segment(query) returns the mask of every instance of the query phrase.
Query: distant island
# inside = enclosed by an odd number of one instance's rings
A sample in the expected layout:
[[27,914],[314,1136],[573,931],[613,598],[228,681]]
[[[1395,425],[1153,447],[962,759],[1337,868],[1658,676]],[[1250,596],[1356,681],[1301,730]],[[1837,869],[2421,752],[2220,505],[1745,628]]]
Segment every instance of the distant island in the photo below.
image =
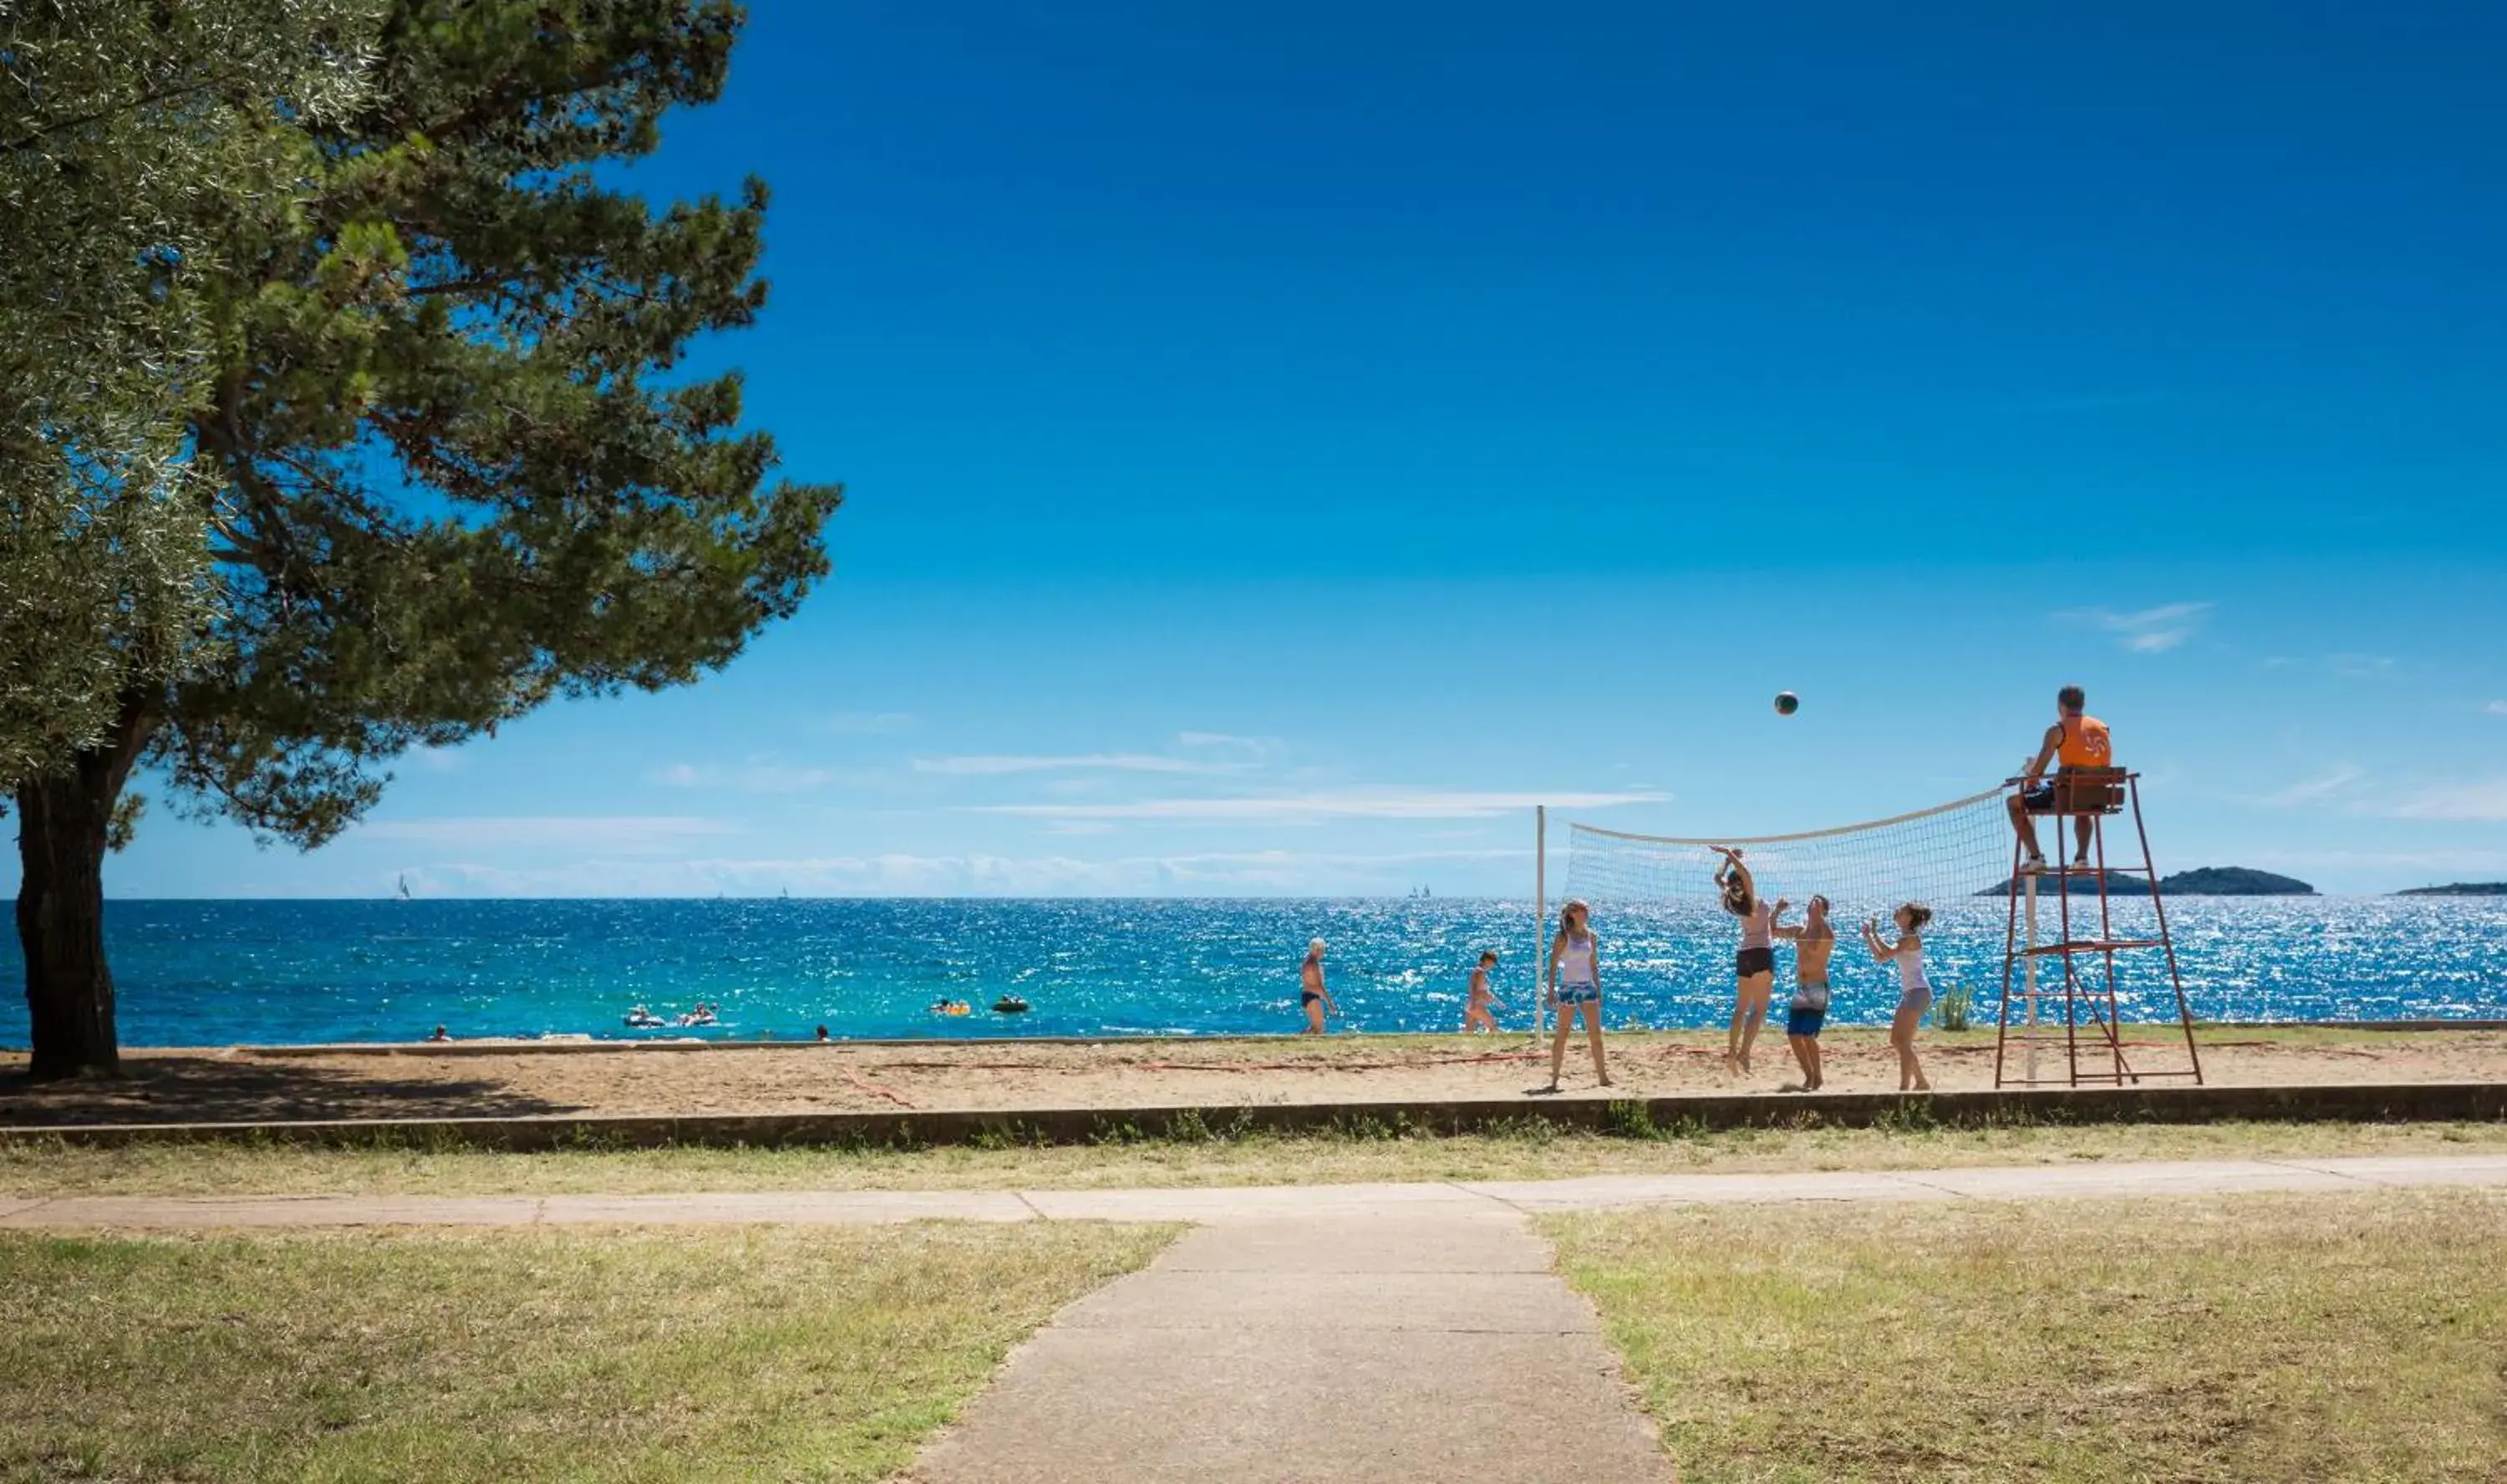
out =
[[2404,889],[2396,894],[2405,896],[2507,896],[2507,882],[2462,883]]
[[[2168,895],[2285,896],[2317,894],[2314,887],[2300,880],[2249,868],[2232,866],[2199,868],[2162,877],[2158,884],[2161,893]],[[2146,879],[2134,874],[2110,872],[2110,894],[2135,894],[2146,887]],[[2064,878],[2064,888],[2071,895],[2098,894],[2097,877],[2093,872]],[[2013,888],[2009,880],[1979,894],[1984,896],[2007,896]],[[2462,891],[2466,894],[2487,894],[2490,888],[2470,887],[2466,888],[2423,888],[2433,892]],[[2053,891],[2057,879],[2050,872],[2043,880],[2041,890]],[[2507,895],[2507,887],[2493,888]]]
[[2296,879],[2249,868],[2228,867],[2200,868],[2164,877],[2159,884],[2162,894],[2198,895],[2314,895],[2317,891],[2311,885]]

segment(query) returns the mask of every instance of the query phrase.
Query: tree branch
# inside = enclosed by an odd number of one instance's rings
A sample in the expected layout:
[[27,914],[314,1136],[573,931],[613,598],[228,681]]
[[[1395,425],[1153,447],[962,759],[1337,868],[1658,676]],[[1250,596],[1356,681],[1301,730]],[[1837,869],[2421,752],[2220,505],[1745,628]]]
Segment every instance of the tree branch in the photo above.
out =
[[13,154],[28,148],[52,134],[96,123],[115,116],[227,85],[237,80],[234,75],[215,77],[181,88],[149,92],[129,101],[54,122],[15,140],[0,141],[0,154]]

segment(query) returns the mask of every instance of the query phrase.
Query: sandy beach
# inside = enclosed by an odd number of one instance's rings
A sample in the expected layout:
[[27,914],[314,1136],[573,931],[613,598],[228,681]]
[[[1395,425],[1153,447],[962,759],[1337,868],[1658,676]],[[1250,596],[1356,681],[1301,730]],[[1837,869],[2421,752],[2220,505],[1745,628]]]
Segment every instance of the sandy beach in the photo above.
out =
[[[1511,1034],[1501,1037],[1370,1036],[1097,1042],[843,1043],[696,1048],[662,1045],[560,1049],[488,1043],[343,1050],[148,1049],[126,1052],[124,1081],[37,1087],[24,1082],[22,1055],[0,1056],[0,1124],[557,1114],[714,1113],[1162,1106],[1520,1098],[1545,1080],[1545,1049]],[[2225,1028],[2202,1036],[2203,1071],[2213,1084],[2306,1085],[2507,1080],[2507,1031],[2373,1031]],[[1780,1036],[1762,1040],[1751,1076],[1725,1069],[1722,1036],[1687,1033],[1615,1035],[1610,1042],[1615,1082],[1625,1097],[1779,1092],[1795,1069]],[[1893,1091],[1896,1065],[1878,1031],[1848,1030],[1826,1036],[1829,1091]],[[1995,1042],[1990,1031],[1926,1035],[1922,1055],[1939,1089],[1990,1088]],[[2184,1066],[2184,1047],[2162,1028],[2131,1028],[2126,1050],[2136,1066],[2154,1071]],[[1593,1091],[1581,1043],[1571,1044],[1565,1083],[1569,1094]]]

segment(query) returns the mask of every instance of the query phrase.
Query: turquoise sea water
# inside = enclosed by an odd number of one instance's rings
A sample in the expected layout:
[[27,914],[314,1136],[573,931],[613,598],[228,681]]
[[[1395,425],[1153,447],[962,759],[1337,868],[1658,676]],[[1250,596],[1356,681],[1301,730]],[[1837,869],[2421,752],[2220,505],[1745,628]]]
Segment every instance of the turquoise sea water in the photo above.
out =
[[[1497,988],[1522,1025],[1537,940],[1529,903],[1448,900],[1097,900],[112,902],[107,923],[125,1042],[135,1045],[417,1039],[441,1023],[458,1036],[563,1034],[807,1038],[821,1024],[837,1037],[1199,1033],[1295,1030],[1297,964],[1309,936],[1324,935],[1343,1030],[1414,1031],[1455,1027],[1468,966],[1483,946],[1503,954]],[[2507,1018],[2507,900],[2374,898],[2181,899],[2168,903],[2184,982],[2199,1016],[2229,1019]],[[1734,925],[1706,904],[1598,909],[1611,1024],[1704,1027],[1729,1012]],[[1935,982],[1973,989],[1986,1016],[2001,982],[2005,908],[1997,900],[1954,904],[1928,935]],[[1835,1019],[1843,1024],[1882,1022],[1897,998],[1892,978],[1858,956],[1848,924],[1837,957]],[[2127,1015],[2167,1013],[2165,979],[2157,954],[2123,955]],[[719,1004],[722,1023],[705,1031],[628,1032],[621,1020],[637,1003],[668,1017],[702,999]],[[0,1015],[0,1042],[24,1044],[22,1000]],[[2148,903],[2117,909],[2120,935],[2148,929]],[[940,997],[974,1001],[976,1014],[951,1019],[928,1009]],[[998,1017],[987,1007],[1005,994],[1027,998],[1031,1014]]]

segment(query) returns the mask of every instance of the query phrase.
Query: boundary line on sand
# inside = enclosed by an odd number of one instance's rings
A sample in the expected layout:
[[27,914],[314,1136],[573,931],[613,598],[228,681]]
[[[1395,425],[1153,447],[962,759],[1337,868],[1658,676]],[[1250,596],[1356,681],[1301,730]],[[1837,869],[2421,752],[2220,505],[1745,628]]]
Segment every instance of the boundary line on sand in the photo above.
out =
[[65,1142],[96,1147],[246,1140],[342,1147],[378,1144],[525,1151],[591,1147],[828,1145],[885,1147],[999,1142],[1073,1144],[1163,1138],[1189,1140],[1254,1132],[1290,1133],[1362,1129],[1450,1135],[1536,1120],[1573,1129],[1643,1133],[1756,1128],[2241,1121],[2507,1121],[2507,1082],[2432,1082],[2396,1084],[2011,1089],[1905,1094],[1716,1095],[1616,1100],[1590,1095],[1476,1100],[1058,1108],[719,1114],[592,1114],[0,1127],[0,1143]]

